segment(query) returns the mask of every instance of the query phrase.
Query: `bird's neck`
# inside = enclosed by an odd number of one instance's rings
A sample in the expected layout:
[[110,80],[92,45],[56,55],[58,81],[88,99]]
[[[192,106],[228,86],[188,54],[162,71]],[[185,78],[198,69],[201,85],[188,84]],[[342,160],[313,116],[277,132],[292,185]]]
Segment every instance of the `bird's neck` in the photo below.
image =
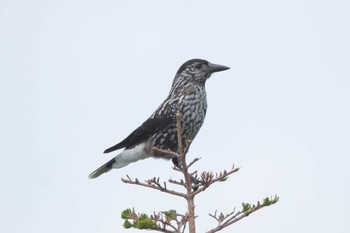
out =
[[188,84],[176,87],[173,87],[170,92],[170,96],[173,95],[189,95],[197,93],[201,93],[205,94],[206,92],[204,83],[203,85],[194,84],[192,83],[188,83]]

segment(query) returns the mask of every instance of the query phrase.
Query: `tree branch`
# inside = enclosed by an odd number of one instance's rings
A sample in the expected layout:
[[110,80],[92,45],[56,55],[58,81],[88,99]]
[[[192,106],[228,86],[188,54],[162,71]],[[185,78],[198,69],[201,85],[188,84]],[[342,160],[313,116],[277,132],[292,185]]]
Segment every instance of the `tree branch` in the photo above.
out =
[[186,162],[186,155],[185,150],[186,150],[186,153],[188,149],[190,144],[190,140],[187,144],[185,149],[183,148],[182,139],[182,131],[181,122],[182,114],[177,112],[176,116],[177,124],[176,122],[177,129],[178,149],[182,163],[182,168],[185,181],[186,189],[187,193],[186,198],[188,210],[188,215],[189,231],[190,233],[194,233],[196,232],[195,221],[195,213],[194,196],[192,193],[192,185],[188,171],[188,168]]
[[180,156],[179,154],[170,150],[167,150],[155,147],[152,147],[152,150],[165,154],[171,155],[176,157],[179,158]]
[[[131,179],[127,174],[125,178],[121,178],[122,182],[141,186],[153,189],[173,195],[185,198],[187,202],[187,214],[177,214],[175,210],[164,211],[157,214],[155,213],[149,217],[145,214],[136,214],[134,210],[126,209],[122,214],[122,218],[125,219],[124,228],[131,228],[151,230],[168,233],[184,233],[187,223],[189,227],[189,233],[196,233],[195,221],[196,217],[194,200],[195,196],[204,191],[214,183],[226,181],[229,176],[239,171],[239,168],[232,167],[229,171],[224,171],[217,173],[209,171],[202,172],[199,176],[196,172],[189,172],[189,168],[200,159],[196,158],[188,164],[186,162],[186,154],[192,141],[183,141],[182,136],[181,119],[182,115],[177,112],[176,120],[178,147],[178,152],[153,147],[152,150],[175,157],[179,160],[181,166],[177,167],[173,167],[174,170],[183,173],[183,179],[177,180],[169,178],[168,182],[185,188],[186,192],[180,192],[173,190],[167,189],[167,182],[161,182],[159,177],[155,177],[141,182],[137,179]],[[213,214],[208,215],[216,220],[218,225],[206,233],[214,233],[219,231],[246,217],[250,214],[264,207],[274,204],[278,201],[278,195],[273,198],[265,198],[262,204],[259,202],[253,205],[246,203],[242,204],[243,209],[237,212],[235,210],[227,214],[220,213],[218,216],[217,211]],[[131,224],[129,219],[133,221]]]
[[215,175],[215,179],[212,174],[213,173],[207,172],[203,172],[201,176],[201,180],[203,183],[203,185],[199,187],[196,191],[193,192],[193,195],[196,195],[200,193],[201,192],[205,191],[208,187],[217,182],[225,181],[228,177],[229,176],[234,173],[239,171],[239,168],[234,168],[234,165],[233,165],[230,171],[227,172],[226,170],[220,173]]
[[276,194],[276,196],[272,198],[266,198],[264,199],[262,204],[258,201],[256,205],[251,205],[247,203],[242,203],[243,209],[235,214],[235,210],[229,214],[225,215],[221,212],[219,216],[217,216],[217,212],[216,210],[214,214],[208,214],[218,222],[218,226],[206,232],[207,233],[214,233],[219,231],[226,227],[227,227],[240,220],[261,209],[265,207],[269,206],[278,202],[279,198]]
[[122,182],[141,186],[157,190],[173,195],[178,196],[185,198],[186,198],[186,194],[178,192],[174,190],[170,190],[166,188],[166,185],[164,181],[164,186],[162,186],[159,182],[159,178],[157,179],[155,178],[144,181],[146,182],[141,182],[137,179],[132,180],[127,174],[127,179],[123,178],[121,178]]

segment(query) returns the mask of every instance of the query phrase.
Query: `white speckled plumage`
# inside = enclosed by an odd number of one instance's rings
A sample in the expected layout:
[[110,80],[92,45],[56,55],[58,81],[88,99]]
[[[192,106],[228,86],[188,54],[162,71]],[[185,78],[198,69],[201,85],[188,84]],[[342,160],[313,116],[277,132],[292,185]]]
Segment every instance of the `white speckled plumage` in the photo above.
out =
[[183,144],[187,140],[193,140],[199,131],[205,119],[207,108],[207,100],[205,86],[206,80],[210,77],[212,73],[226,70],[230,68],[225,66],[213,64],[201,59],[193,59],[184,63],[179,69],[174,78],[171,89],[168,96],[165,100],[150,117],[142,125],[132,132],[129,136],[119,143],[105,151],[105,154],[122,148],[126,148],[114,158],[90,174],[89,178],[95,178],[108,171],[114,168],[121,168],[133,162],[150,157],[169,159],[173,159],[174,165],[179,166],[177,159],[169,155],[151,150],[152,147],[169,150],[177,152],[178,148],[176,122],[176,115],[178,112],[182,114],[182,134]]

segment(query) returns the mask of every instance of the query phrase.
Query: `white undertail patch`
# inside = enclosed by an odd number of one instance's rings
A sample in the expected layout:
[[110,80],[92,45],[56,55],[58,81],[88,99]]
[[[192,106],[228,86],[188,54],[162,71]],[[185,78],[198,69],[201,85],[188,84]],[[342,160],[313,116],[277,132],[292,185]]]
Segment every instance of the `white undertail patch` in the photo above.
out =
[[121,168],[128,165],[129,164],[146,158],[151,156],[146,152],[146,143],[142,143],[130,149],[126,149],[119,154],[119,155],[115,157],[115,163],[113,163],[112,167],[115,168]]

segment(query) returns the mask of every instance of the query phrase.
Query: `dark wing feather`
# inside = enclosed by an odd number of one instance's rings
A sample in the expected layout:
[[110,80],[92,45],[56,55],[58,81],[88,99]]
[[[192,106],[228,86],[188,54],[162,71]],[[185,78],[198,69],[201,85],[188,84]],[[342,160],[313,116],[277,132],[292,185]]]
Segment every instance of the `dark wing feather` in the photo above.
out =
[[139,127],[135,130],[127,137],[124,140],[117,144],[105,150],[104,153],[108,153],[122,148],[127,148],[125,149],[131,148],[142,142],[147,140],[150,137],[157,132],[167,128],[174,120],[174,118],[170,117],[168,118],[150,118],[147,120]]

